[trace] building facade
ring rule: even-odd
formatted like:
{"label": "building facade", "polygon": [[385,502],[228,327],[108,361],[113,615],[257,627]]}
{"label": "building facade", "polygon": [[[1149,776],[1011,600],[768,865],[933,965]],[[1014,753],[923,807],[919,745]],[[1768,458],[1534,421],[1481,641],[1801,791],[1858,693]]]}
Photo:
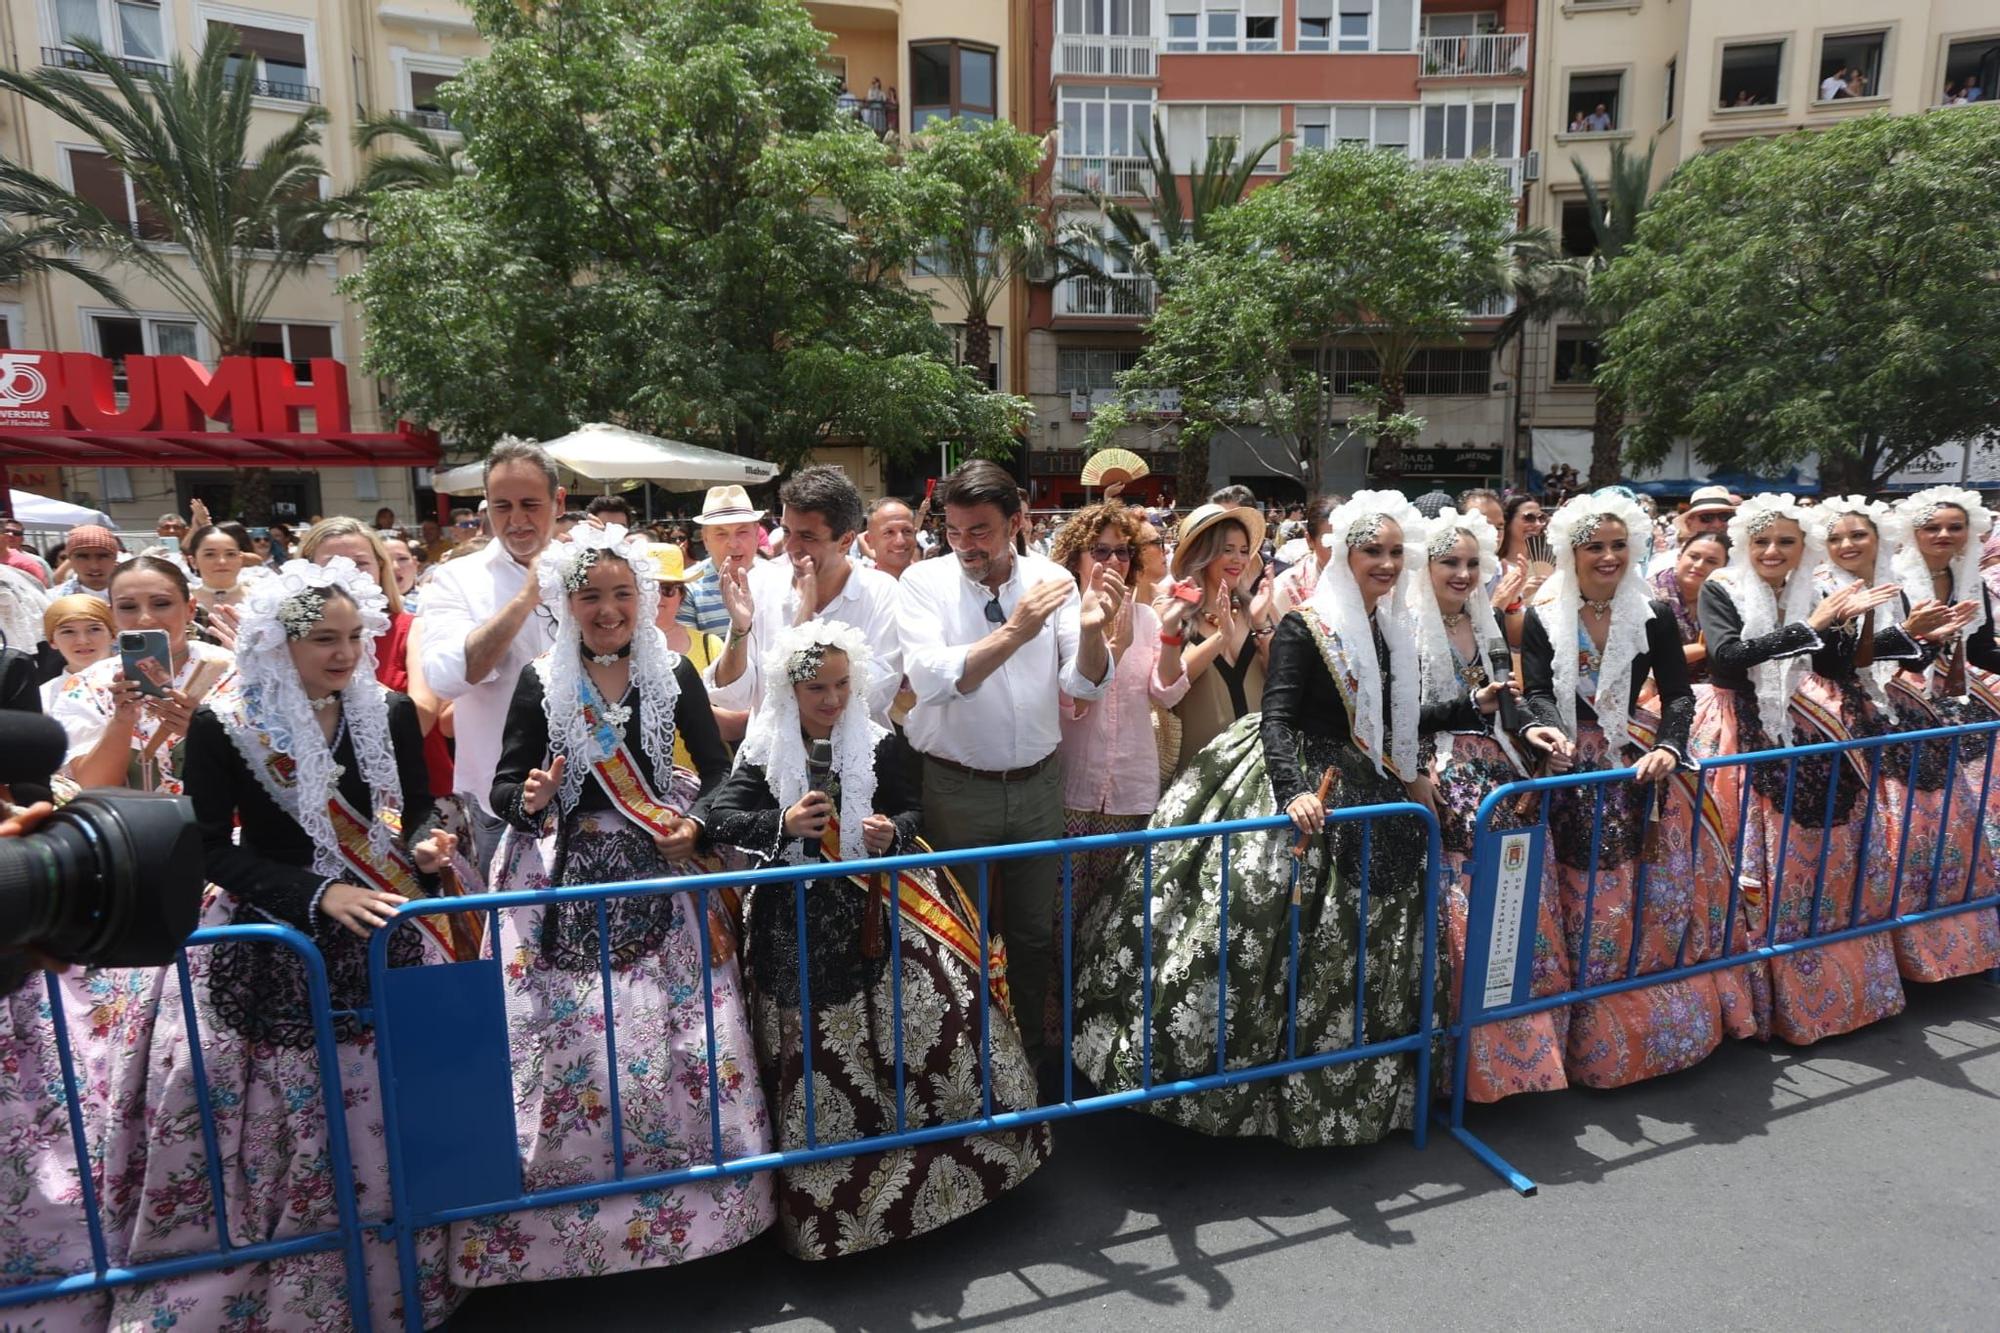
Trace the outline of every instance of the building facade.
{"label": "building facade", "polygon": [[[1639,155],[1652,151],[1655,189],[1688,157],[1746,139],[1828,127],[1850,117],[1878,112],[1913,113],[1941,105],[1971,84],[1988,100],[2000,75],[2000,5],[1991,0],[1765,0],[1749,5],[1721,0],[1537,0],[1532,122],[1540,169],[1528,190],[1528,219],[1560,233],[1572,254],[1589,254],[1593,244],[1582,180],[1606,183],[1614,147]],[[1562,461],[1586,471],[1595,402],[1590,376],[1597,351],[1587,326],[1560,319],[1532,329],[1524,341],[1523,396],[1538,471]],[[1659,469],[1662,477],[1693,477],[1700,469],[1684,454]]]}
{"label": "building facade", "polygon": [[[1535,67],[1532,0],[1034,0],[1032,56],[1036,86],[1029,127],[1057,135],[1052,188],[1065,215],[1101,225],[1087,195],[1116,197],[1146,215],[1153,190],[1145,149],[1160,124],[1179,189],[1214,139],[1234,137],[1241,153],[1284,136],[1255,166],[1252,187],[1281,176],[1304,150],[1353,142],[1394,150],[1424,162],[1493,161],[1518,192],[1532,173],[1524,147],[1531,139],[1530,72]],[[1036,290],[1030,299],[1028,391],[1039,413],[1030,457],[1039,497],[1054,504],[1080,498],[1081,448],[1094,412],[1114,396],[1117,375],[1135,364],[1156,299],[1149,277],[1113,272]],[[1411,482],[1427,474],[1447,490],[1499,480],[1515,407],[1508,378],[1490,350],[1497,309],[1476,320],[1464,341],[1422,349],[1408,376],[1409,408],[1428,423],[1409,459]],[[1302,494],[1281,449],[1218,435],[1212,447],[1210,486],[1239,481],[1273,497]],[[1171,394],[1161,396],[1154,422],[1127,430],[1124,445],[1154,458],[1154,473],[1173,474]],[[1323,475],[1334,489],[1356,489],[1369,469],[1364,445],[1353,443],[1329,453]],[[1380,374],[1368,350],[1355,346],[1335,373],[1337,386],[1365,384]]]}

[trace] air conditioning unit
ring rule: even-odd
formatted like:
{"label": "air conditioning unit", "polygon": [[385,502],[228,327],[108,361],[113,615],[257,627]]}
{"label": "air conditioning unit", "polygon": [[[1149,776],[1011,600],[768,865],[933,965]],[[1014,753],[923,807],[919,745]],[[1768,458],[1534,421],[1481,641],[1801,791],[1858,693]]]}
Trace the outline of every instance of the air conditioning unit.
{"label": "air conditioning unit", "polygon": [[1523,181],[1532,182],[1539,180],[1541,172],[1540,151],[1532,150],[1526,154],[1523,164]]}

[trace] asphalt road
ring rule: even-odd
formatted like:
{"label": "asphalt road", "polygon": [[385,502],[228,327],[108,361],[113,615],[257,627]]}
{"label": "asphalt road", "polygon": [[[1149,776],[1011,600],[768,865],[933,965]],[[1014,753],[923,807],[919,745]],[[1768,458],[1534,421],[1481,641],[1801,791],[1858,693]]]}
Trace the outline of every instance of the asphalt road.
{"label": "asphalt road", "polygon": [[1100,1330],[1359,1328],[2000,1329],[2000,987],[1970,980],[1911,990],[1906,1015],[1806,1050],[1731,1043],[1698,1069],[1630,1089],[1523,1097],[1473,1112],[1471,1125],[1542,1186],[1537,1198],[1519,1198],[1446,1137],[1417,1153],[1404,1136],[1364,1150],[1291,1151],[1269,1142],[1209,1139],[1130,1112],[1058,1124],[1054,1159],[1023,1187],[938,1233],[850,1259],[810,1266],[785,1257],[771,1237],[683,1268],[478,1293],[452,1322],[453,1330],[978,1329],[998,1327]]}

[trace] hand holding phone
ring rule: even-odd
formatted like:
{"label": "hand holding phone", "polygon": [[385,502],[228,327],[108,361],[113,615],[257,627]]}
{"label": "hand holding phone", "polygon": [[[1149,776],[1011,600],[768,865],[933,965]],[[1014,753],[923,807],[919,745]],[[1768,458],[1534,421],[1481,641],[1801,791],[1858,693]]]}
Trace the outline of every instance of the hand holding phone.
{"label": "hand holding phone", "polygon": [[126,680],[136,685],[141,693],[156,698],[165,698],[173,678],[169,641],[165,630],[122,631],[118,636],[122,670]]}

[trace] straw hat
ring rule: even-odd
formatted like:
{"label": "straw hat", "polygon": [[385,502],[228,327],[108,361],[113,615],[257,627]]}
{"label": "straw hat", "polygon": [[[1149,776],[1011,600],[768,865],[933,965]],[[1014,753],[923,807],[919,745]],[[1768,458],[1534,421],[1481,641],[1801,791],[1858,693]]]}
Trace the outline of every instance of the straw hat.
{"label": "straw hat", "polygon": [[737,483],[708,488],[703,507],[697,522],[703,526],[726,525],[758,521],[764,517],[765,510],[752,508],[746,489]]}
{"label": "straw hat", "polygon": [[1253,557],[1264,541],[1266,523],[1263,514],[1248,506],[1226,506],[1210,503],[1194,509],[1182,521],[1179,528],[1170,571],[1175,578],[1183,577],[1185,558],[1203,533],[1221,523],[1232,521],[1240,523],[1247,531]]}
{"label": "straw hat", "polygon": [[680,546],[670,543],[654,543],[649,546],[647,553],[654,565],[657,579],[663,584],[681,584],[686,582],[684,554]]}
{"label": "straw hat", "polygon": [[1718,485],[1700,487],[1692,493],[1689,505],[1683,514],[1690,516],[1703,512],[1719,511],[1733,513],[1737,507],[1726,487]]}

